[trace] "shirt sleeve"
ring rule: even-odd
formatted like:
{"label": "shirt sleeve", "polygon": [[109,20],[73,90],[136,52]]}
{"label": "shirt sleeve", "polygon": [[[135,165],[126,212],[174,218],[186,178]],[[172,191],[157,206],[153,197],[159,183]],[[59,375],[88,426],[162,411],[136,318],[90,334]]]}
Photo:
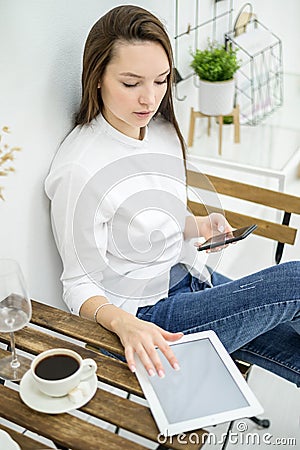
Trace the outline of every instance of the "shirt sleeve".
{"label": "shirt sleeve", "polygon": [[55,241],[63,263],[63,271],[61,277],[63,288],[63,299],[71,312],[78,315],[82,304],[89,298],[93,296],[107,296],[101,284],[103,271],[107,264],[106,252],[107,246],[107,217],[104,204],[99,210],[99,199],[95,190],[95,184],[86,169],[77,164],[72,164],[51,173],[47,178],[45,184],[45,190],[51,201],[51,220]]}

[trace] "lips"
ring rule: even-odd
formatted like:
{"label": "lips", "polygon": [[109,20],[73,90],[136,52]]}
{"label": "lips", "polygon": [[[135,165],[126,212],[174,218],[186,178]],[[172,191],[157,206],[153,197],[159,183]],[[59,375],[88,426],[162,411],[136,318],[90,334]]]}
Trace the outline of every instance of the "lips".
{"label": "lips", "polygon": [[140,120],[144,121],[145,120],[150,120],[153,115],[153,111],[143,111],[139,112],[134,112],[135,117],[139,119]]}
{"label": "lips", "polygon": [[142,116],[147,116],[152,114],[154,112],[152,111],[142,111],[138,112],[135,112],[134,114]]}

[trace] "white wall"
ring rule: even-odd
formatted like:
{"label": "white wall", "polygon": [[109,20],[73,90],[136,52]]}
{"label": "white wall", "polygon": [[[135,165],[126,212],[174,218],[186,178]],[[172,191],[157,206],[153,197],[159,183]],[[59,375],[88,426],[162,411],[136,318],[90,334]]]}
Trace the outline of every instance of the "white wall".
{"label": "white wall", "polygon": [[[71,127],[72,115],[78,106],[79,98],[81,60],[84,41],[91,26],[107,9],[129,1],[95,0],[0,0],[0,62],[1,66],[0,101],[0,127],[7,125],[11,127],[10,143],[23,147],[15,162],[17,172],[4,179],[0,179],[0,184],[5,186],[5,202],[0,202],[0,257],[9,257],[17,259],[21,265],[28,283],[31,296],[44,302],[62,307],[60,281],[61,264],[53,241],[49,219],[49,205],[43,190],[43,182],[54,154],[60,142]],[[260,19],[287,41],[285,54],[287,70],[300,72],[299,62],[293,55],[299,54],[299,38],[299,30],[296,26],[300,5],[297,0],[265,0],[264,2],[254,1]],[[145,0],[130,2],[150,9],[167,24],[171,37],[175,35],[175,1]],[[176,103],[179,119],[186,134],[189,107],[195,95],[195,89],[191,81],[187,81],[179,86],[179,95],[188,95],[187,101]],[[180,31],[184,31],[188,23],[194,24],[194,0],[180,0],[180,10],[181,18]],[[201,0],[200,17],[210,17],[213,0]],[[181,65],[188,63],[186,50],[182,51]],[[187,50],[191,44],[191,36],[186,40]],[[219,8],[226,8],[226,1]],[[238,5],[244,2],[236,1]]]}
{"label": "white wall", "polygon": [[[300,29],[299,25],[300,15],[300,2],[297,0],[253,0],[250,2],[253,6],[253,10],[260,22],[261,22],[276,34],[282,40],[283,46],[283,64],[285,72],[300,74],[300,59],[298,55],[300,55]],[[238,12],[241,6],[245,4],[245,0],[235,0],[236,12]]]}
{"label": "white wall", "polygon": [[[43,182],[58,145],[70,128],[73,114],[78,106],[80,91],[80,76],[83,45],[88,32],[94,22],[105,12],[116,5],[129,2],[89,0],[0,0],[0,61],[1,67],[0,100],[0,129],[4,125],[8,125],[12,131],[8,142],[22,147],[22,152],[18,154],[14,164],[16,172],[5,179],[0,177],[0,186],[4,185],[5,202],[0,201],[0,257],[7,257],[17,259],[21,265],[28,283],[31,296],[44,302],[62,307],[60,280],[61,264],[52,236],[49,218],[49,204],[43,190]],[[151,11],[170,23],[170,1],[162,2],[155,0],[151,2]],[[133,2],[142,6],[150,6],[148,1]]]}

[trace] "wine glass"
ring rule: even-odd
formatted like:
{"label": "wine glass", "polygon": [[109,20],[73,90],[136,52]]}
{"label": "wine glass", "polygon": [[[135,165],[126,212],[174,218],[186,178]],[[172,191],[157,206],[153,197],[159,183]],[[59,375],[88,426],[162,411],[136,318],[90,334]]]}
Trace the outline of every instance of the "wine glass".
{"label": "wine glass", "polygon": [[23,356],[17,356],[15,346],[14,332],[21,329],[30,321],[32,311],[31,304],[21,269],[18,263],[11,259],[0,259],[0,332],[10,333],[10,342],[11,356],[5,357],[0,359],[0,378],[7,380],[16,381],[21,379],[24,374],[29,368],[31,360]]}

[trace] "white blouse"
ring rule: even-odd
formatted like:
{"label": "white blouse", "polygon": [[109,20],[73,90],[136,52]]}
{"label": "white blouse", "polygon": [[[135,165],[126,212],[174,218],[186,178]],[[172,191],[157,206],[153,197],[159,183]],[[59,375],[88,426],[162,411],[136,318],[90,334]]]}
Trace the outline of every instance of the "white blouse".
{"label": "white blouse", "polygon": [[51,215],[54,237],[63,262],[63,272],[61,278],[63,285],[63,298],[72,313],[78,314],[81,306],[88,298],[98,295],[106,297],[111,302],[134,315],[139,307],[152,304],[168,296],[169,276],[171,267],[179,262],[186,264],[193,274],[204,280],[209,278],[208,272],[201,261],[195,247],[183,239],[187,207],[184,165],[180,143],[173,126],[162,118],[152,120],[142,140],[133,139],[119,132],[111,126],[100,115],[88,125],[75,127],[59,148],[45,182],[45,190],[51,202]]}

